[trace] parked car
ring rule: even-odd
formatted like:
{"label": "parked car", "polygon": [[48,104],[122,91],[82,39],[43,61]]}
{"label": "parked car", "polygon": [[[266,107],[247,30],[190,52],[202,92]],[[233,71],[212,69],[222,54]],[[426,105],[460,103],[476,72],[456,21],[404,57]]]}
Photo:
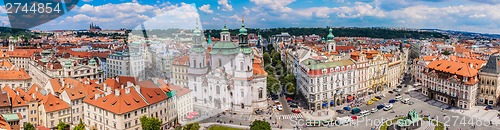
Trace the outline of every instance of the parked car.
{"label": "parked car", "polygon": [[388,93],[393,94],[395,92],[391,91],[388,91]]}
{"label": "parked car", "polygon": [[373,101],[367,101],[366,105],[370,105],[373,104]]}
{"label": "parked car", "polygon": [[377,112],[379,110],[376,108],[372,108],[371,111],[373,113]]}
{"label": "parked car", "polygon": [[282,111],[283,110],[283,106],[280,104],[278,105],[277,106],[277,110]]}
{"label": "parked car", "polygon": [[392,109],[393,107],[393,105],[391,104],[386,105],[383,109],[384,111],[388,111]]}
{"label": "parked car", "polygon": [[380,99],[373,97],[375,98],[371,98],[372,101],[378,101]]}
{"label": "parked car", "polygon": [[339,125],[344,125],[348,124],[352,122],[352,118],[348,116],[344,117],[336,117],[335,121],[336,125],[341,126]]}
{"label": "parked car", "polygon": [[300,113],[300,110],[298,109],[293,109],[292,112],[295,113]]}
{"label": "parked car", "polygon": [[375,98],[379,99],[379,100],[383,98],[380,96],[375,96]]}
{"label": "parked car", "polygon": [[362,111],[358,114],[362,117],[363,117],[367,116],[371,114],[371,111],[367,110],[363,110],[365,111]]}
{"label": "parked car", "polygon": [[343,110],[336,110],[336,112],[340,114],[344,114],[345,111]]}
{"label": "parked car", "polygon": [[395,100],[399,100],[397,101],[402,100],[402,97],[401,96],[397,96],[395,99]]}
{"label": "parked car", "polygon": [[412,101],[411,101],[407,104],[412,105],[415,103]]}
{"label": "parked car", "polygon": [[289,103],[289,106],[293,108],[298,108],[298,105],[294,103]]}
{"label": "parked car", "polygon": [[390,102],[388,103],[394,103],[398,100],[392,99],[388,101]]}
{"label": "parked car", "polygon": [[402,89],[397,88],[399,89],[394,90],[398,92],[402,91]]}
{"label": "parked car", "polygon": [[400,95],[402,94],[398,93],[394,96],[402,96]]}

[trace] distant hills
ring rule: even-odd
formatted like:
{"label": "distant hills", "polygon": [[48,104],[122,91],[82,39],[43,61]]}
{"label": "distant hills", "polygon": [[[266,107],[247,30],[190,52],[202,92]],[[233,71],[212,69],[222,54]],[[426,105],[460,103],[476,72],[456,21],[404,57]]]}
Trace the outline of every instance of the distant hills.
{"label": "distant hills", "polygon": [[[387,39],[402,38],[406,37],[407,38],[419,39],[428,38],[448,38],[448,36],[443,34],[439,32],[428,31],[408,30],[399,29],[379,28],[365,28],[347,27],[345,28],[333,28],[333,34],[337,37],[363,37],[382,38]],[[249,33],[253,33],[257,34],[258,31],[264,38],[269,37],[273,35],[279,34],[282,32],[287,32],[291,35],[310,35],[315,34],[324,37],[328,34],[328,28],[279,28],[263,29],[247,28]],[[222,31],[218,29],[211,29],[209,30],[205,30],[205,36],[209,34],[213,37],[219,38],[219,33]],[[239,34],[238,29],[230,29],[231,34],[234,35]]]}

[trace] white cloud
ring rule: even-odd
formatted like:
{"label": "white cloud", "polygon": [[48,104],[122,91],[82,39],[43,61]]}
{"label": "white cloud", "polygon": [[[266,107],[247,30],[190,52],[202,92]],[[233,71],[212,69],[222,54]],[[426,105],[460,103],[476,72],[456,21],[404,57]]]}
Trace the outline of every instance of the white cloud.
{"label": "white cloud", "polygon": [[488,17],[484,14],[480,14],[476,13],[474,14],[469,16],[469,18],[481,18]]}
{"label": "white cloud", "polygon": [[272,10],[273,11],[284,12],[288,12],[292,11],[292,8],[288,7],[288,5],[296,1],[297,0],[249,0],[254,3],[258,6],[260,6],[265,7]]}
{"label": "white cloud", "polygon": [[212,10],[210,10],[210,5],[208,4],[206,4],[198,8],[201,10],[201,11],[206,13],[211,14],[215,12]]}
{"label": "white cloud", "polygon": [[94,0],[81,0],[84,2],[92,2]]}
{"label": "white cloud", "polygon": [[219,3],[218,9],[222,9],[224,11],[232,11],[233,9],[232,5],[229,4],[229,0],[218,0],[218,5]]}
{"label": "white cloud", "polygon": [[305,9],[294,11],[298,14],[304,16],[309,17],[313,16],[321,18],[329,18],[331,14],[336,14],[337,17],[342,18],[356,18],[368,16],[381,17],[385,17],[385,12],[378,8],[371,5],[371,4],[359,2],[355,2],[354,6],[346,6],[330,8],[328,7],[313,7]]}
{"label": "white cloud", "polygon": [[249,15],[251,11],[249,11],[251,10],[246,7],[243,7],[244,11],[245,16],[246,15]]}

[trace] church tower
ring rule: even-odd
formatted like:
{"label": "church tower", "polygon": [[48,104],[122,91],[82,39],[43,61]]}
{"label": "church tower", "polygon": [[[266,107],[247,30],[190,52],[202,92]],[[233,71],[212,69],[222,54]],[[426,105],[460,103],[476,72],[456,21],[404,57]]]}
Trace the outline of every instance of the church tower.
{"label": "church tower", "polygon": [[220,34],[220,41],[222,42],[227,41],[231,41],[229,29],[226,27],[226,23],[224,23],[224,28],[223,28],[221,33]]}
{"label": "church tower", "polygon": [[326,50],[329,52],[335,52],[336,50],[336,44],[334,40],[334,35],[332,34],[332,30],[330,27],[329,32],[329,33],[327,37],[326,46]]}
{"label": "church tower", "polygon": [[242,23],[241,27],[239,31],[238,38],[240,48],[241,47],[248,47],[248,35],[246,27],[245,29],[244,18],[242,18]]}

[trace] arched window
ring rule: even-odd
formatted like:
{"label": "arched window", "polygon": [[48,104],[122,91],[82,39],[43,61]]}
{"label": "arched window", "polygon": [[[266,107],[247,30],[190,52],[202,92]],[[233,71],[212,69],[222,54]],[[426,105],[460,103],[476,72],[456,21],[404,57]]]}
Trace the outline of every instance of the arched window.
{"label": "arched window", "polygon": [[244,68],[243,63],[242,61],[240,64],[240,70],[242,70],[243,72]]}
{"label": "arched window", "polygon": [[199,63],[199,68],[203,67],[202,66],[202,63]]}
{"label": "arched window", "polygon": [[218,59],[219,65],[219,67],[222,67],[222,62],[220,58]]}
{"label": "arched window", "polygon": [[219,94],[220,94],[220,88],[217,84],[216,89],[216,93]]}
{"label": "arched window", "polygon": [[259,87],[258,94],[259,99],[263,98],[263,90],[264,89],[260,88]]}
{"label": "arched window", "polygon": [[193,64],[194,62],[193,67],[196,67],[196,63],[197,63],[195,59],[193,62]]}

